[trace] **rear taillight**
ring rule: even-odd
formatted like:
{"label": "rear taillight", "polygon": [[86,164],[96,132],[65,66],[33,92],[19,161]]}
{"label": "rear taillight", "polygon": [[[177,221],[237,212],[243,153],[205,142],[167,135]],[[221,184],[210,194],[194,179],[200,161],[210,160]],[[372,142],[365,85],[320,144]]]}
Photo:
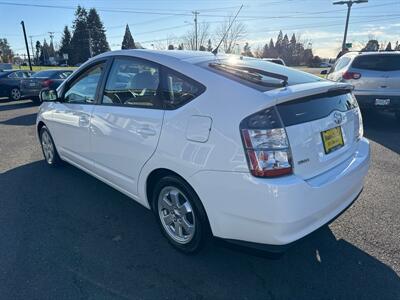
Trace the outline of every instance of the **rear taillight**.
{"label": "rear taillight", "polygon": [[273,177],[285,175],[292,173],[291,155],[287,135],[276,108],[272,107],[250,116],[243,120],[240,125],[241,134],[250,171],[255,177]]}
{"label": "rear taillight", "polygon": [[364,132],[363,128],[363,124],[362,115],[360,110],[358,106],[357,108],[357,112],[358,120],[356,120],[356,126],[357,124],[355,131],[356,141],[359,141],[363,136]]}
{"label": "rear taillight", "polygon": [[49,79],[42,82],[42,87],[49,87],[53,82],[53,80]]}
{"label": "rear taillight", "polygon": [[354,79],[356,80],[361,78],[361,74],[356,72],[345,72],[344,74],[343,72],[342,78],[346,80],[350,80]]}

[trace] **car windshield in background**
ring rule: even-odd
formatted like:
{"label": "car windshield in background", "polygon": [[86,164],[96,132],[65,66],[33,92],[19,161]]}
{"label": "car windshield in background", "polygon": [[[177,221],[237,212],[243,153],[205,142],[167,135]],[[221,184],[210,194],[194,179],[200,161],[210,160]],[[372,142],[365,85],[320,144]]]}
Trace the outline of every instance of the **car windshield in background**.
{"label": "car windshield in background", "polygon": [[57,72],[55,71],[51,71],[47,70],[49,71],[42,71],[38,72],[31,76],[31,77],[36,78],[47,78],[52,76]]}
{"label": "car windshield in background", "polygon": [[353,68],[369,70],[378,71],[400,71],[400,54],[374,54],[372,55],[362,55],[355,58],[352,66]]}
{"label": "car windshield in background", "polygon": [[289,85],[321,81],[322,79],[313,75],[296,70],[277,64],[267,61],[258,59],[235,56],[231,56],[226,59],[218,59],[200,64],[201,66],[231,79],[250,86],[259,90],[264,91]]}

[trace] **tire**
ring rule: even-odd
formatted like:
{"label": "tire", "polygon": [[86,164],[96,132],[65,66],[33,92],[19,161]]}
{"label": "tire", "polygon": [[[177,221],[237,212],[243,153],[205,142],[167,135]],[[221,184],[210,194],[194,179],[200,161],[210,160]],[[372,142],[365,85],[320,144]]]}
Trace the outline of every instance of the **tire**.
{"label": "tire", "polygon": [[204,246],[209,239],[210,235],[209,223],[204,209],[195,191],[184,181],[176,176],[167,176],[160,179],[155,186],[152,199],[152,208],[158,223],[163,234],[174,248],[184,253],[189,254],[197,252]]}
{"label": "tire", "polygon": [[21,99],[21,93],[19,88],[15,87],[11,89],[9,93],[9,99],[14,100],[12,101],[17,101]]}
{"label": "tire", "polygon": [[44,155],[45,161],[49,166],[54,167],[60,166],[62,162],[59,156],[57,151],[53,140],[49,131],[46,126],[43,126],[40,131],[40,139],[42,151],[43,155]]}

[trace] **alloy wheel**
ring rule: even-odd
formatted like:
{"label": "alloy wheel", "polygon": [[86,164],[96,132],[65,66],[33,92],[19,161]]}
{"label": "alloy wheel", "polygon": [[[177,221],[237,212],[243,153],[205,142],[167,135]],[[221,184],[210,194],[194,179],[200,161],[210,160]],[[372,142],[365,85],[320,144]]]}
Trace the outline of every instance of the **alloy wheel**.
{"label": "alloy wheel", "polygon": [[44,155],[46,160],[48,164],[52,164],[54,160],[55,153],[54,152],[54,146],[50,136],[48,132],[46,131],[45,130],[42,134],[42,136],[41,141]]}
{"label": "alloy wheel", "polygon": [[19,89],[17,88],[13,88],[10,93],[12,100],[19,100],[21,97],[21,93]]}
{"label": "alloy wheel", "polygon": [[161,223],[168,235],[175,241],[180,244],[186,244],[190,242],[195,234],[196,224],[195,217],[192,206],[185,194],[177,188],[172,186],[165,186],[160,192],[158,199],[158,212]]}

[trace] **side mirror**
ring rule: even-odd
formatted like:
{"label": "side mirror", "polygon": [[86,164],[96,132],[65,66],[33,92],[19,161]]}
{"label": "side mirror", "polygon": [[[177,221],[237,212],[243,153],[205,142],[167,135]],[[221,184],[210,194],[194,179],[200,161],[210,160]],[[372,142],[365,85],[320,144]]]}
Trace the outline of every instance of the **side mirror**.
{"label": "side mirror", "polygon": [[327,75],[328,74],[328,70],[323,70],[319,73],[322,75]]}
{"label": "side mirror", "polygon": [[59,99],[57,93],[57,91],[52,89],[44,89],[40,91],[39,96],[40,100],[43,102],[47,102],[56,101]]}

